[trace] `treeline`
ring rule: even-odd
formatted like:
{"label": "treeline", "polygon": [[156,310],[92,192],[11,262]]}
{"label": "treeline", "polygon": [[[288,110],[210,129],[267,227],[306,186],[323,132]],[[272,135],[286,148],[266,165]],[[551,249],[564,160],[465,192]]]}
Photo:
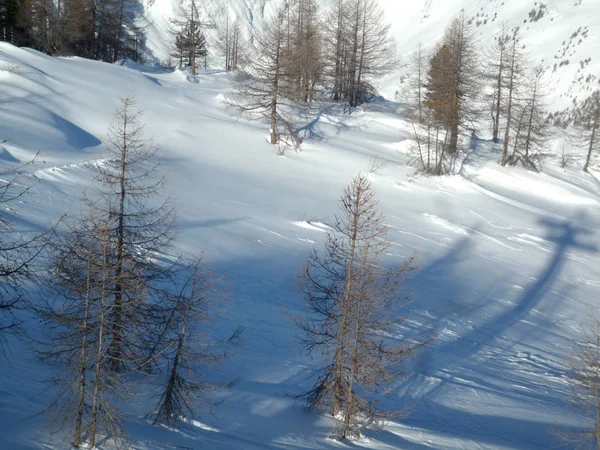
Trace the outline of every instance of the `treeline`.
{"label": "treeline", "polygon": [[[237,111],[270,122],[270,143],[279,145],[280,153],[289,147],[299,149],[301,139],[294,121],[300,107],[321,99],[339,102],[348,113],[378,93],[372,82],[399,64],[385,15],[376,0],[335,0],[326,6],[315,0],[281,0],[260,31],[247,37],[238,18],[224,4],[215,17],[208,17],[201,0],[179,0],[169,21],[171,54],[164,64],[170,67],[189,67],[193,75],[199,67],[208,67],[208,56],[217,57],[225,70],[242,70],[248,77],[239,77],[229,102]],[[531,63],[518,28],[498,30],[493,46],[482,49],[475,37],[472,24],[462,12],[449,26],[440,42],[433,47],[418,46],[411,57],[410,71],[401,87],[400,98],[408,107],[414,130],[413,160],[421,172],[436,175],[452,172],[468,144],[467,139],[487,124],[495,142],[502,146],[499,161],[502,166],[520,164],[532,170],[540,170],[542,153],[551,136],[549,125],[576,125],[583,135],[578,140],[588,151],[584,170],[588,170],[598,146],[598,93],[563,113],[549,114],[545,99],[545,68]],[[0,0],[0,39],[20,45],[28,45],[50,54],[79,56],[112,62],[127,57],[139,61],[145,49],[144,31],[136,24],[144,6],[137,0]]]}
{"label": "treeline", "polygon": [[61,0],[57,2],[50,0],[2,0],[0,7],[2,23],[0,25],[1,39],[19,46],[29,46],[51,55],[76,56],[113,62],[126,57],[137,60],[143,51],[145,39],[143,32],[136,24],[136,17],[144,8],[140,0]]}
{"label": "treeline", "polygon": [[[587,155],[583,170],[588,172],[594,153],[598,152],[598,128],[600,124],[600,97],[597,90],[582,102],[562,113],[550,114],[546,100],[547,93],[546,66],[532,64],[518,27],[508,30],[504,27],[499,29],[492,46],[482,50],[475,37],[471,23],[462,12],[448,27],[441,42],[428,51],[420,43],[413,53],[410,63],[410,73],[404,79],[397,98],[407,106],[412,125],[415,144],[412,150],[413,161],[421,172],[433,175],[440,175],[453,172],[460,157],[477,145],[477,131],[487,128],[501,152],[497,162],[503,166],[519,164],[533,171],[541,170],[542,155],[549,153],[547,145],[554,135],[552,125],[575,126],[576,144],[586,148]],[[562,166],[568,163],[563,154]]]}

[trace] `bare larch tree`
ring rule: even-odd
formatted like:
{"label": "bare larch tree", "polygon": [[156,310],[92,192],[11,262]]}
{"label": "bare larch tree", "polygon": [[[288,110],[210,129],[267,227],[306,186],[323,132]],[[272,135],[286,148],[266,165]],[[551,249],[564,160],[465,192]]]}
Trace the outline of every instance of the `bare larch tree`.
{"label": "bare larch tree", "polygon": [[39,267],[36,267],[36,259],[41,255],[47,244],[47,236],[52,231],[50,226],[48,231],[40,233],[38,230],[24,229],[17,231],[14,221],[15,206],[27,195],[30,188],[25,176],[27,169],[34,163],[35,159],[0,171],[0,177],[2,181],[0,185],[0,268],[0,356],[5,353],[8,334],[17,331],[20,321],[16,313],[22,305],[28,282],[33,283]]}
{"label": "bare larch tree", "polygon": [[285,99],[283,93],[285,75],[284,70],[288,29],[287,24],[289,7],[287,3],[277,9],[275,13],[267,22],[262,32],[257,38],[257,55],[249,65],[246,75],[240,75],[228,100],[229,105],[239,113],[245,114],[250,118],[266,120],[270,123],[269,142],[274,145],[280,145],[279,155],[283,153],[288,143],[298,150],[299,141],[291,121],[285,117],[282,109],[285,105]]}
{"label": "bare larch tree", "polygon": [[524,62],[524,58],[520,50],[520,42],[518,29],[514,29],[508,44],[508,51],[506,55],[507,61],[505,80],[506,103],[504,109],[505,121],[505,125],[501,163],[504,167],[509,161],[509,149],[511,141],[511,137],[514,126],[515,116],[515,110],[518,105],[518,94],[519,90],[522,86],[523,77],[525,72]]}
{"label": "bare larch tree", "polygon": [[540,157],[545,145],[549,138],[549,128],[546,121],[547,111],[545,100],[545,91],[543,87],[543,80],[544,70],[542,66],[534,69],[530,77],[530,81],[524,85],[520,103],[515,110],[517,113],[516,127],[514,139],[513,152],[510,160],[513,165],[519,162],[525,167],[532,170],[540,171]]}
{"label": "bare larch tree", "polygon": [[500,125],[502,116],[504,99],[506,88],[506,75],[509,65],[509,57],[508,57],[510,46],[511,36],[506,34],[504,25],[503,24],[500,34],[494,38],[494,42],[489,52],[485,55],[486,65],[485,69],[483,73],[485,77],[490,83],[492,87],[491,102],[492,138],[494,143],[498,143],[500,134]]}
{"label": "bare larch tree", "polygon": [[395,43],[390,35],[389,26],[386,21],[383,11],[376,0],[336,0],[327,21],[330,25],[327,37],[329,59],[329,67],[328,72],[332,87],[332,98],[336,101],[344,101],[348,106],[348,112],[365,101],[369,94],[375,94],[376,90],[372,83],[373,78],[386,73],[396,64],[396,52]]}
{"label": "bare larch tree", "polygon": [[593,152],[598,148],[598,135],[600,127],[600,91],[597,90],[584,102],[583,109],[585,111],[582,123],[583,127],[589,134],[587,141],[587,154],[585,163],[583,167],[584,171],[588,173]]}
{"label": "bare larch tree", "polygon": [[[143,353],[149,349],[138,340],[145,334],[150,343],[160,335],[152,324],[152,316],[155,306],[157,286],[162,279],[169,279],[173,267],[157,264],[156,256],[167,251],[174,237],[175,210],[169,198],[164,195],[165,175],[150,139],[144,137],[144,128],[140,121],[141,111],[133,109],[135,104],[132,96],[120,99],[122,104],[115,115],[115,119],[109,128],[106,160],[95,166],[99,183],[100,197],[96,207],[110,225],[112,244],[110,258],[114,272],[115,285],[110,319],[111,361],[114,370],[119,370],[127,366],[133,367],[144,359],[153,357]],[[145,295],[141,296],[137,288],[130,293],[124,280],[129,278],[144,281]]]}
{"label": "bare larch tree", "polygon": [[215,404],[210,395],[214,391],[230,387],[232,382],[215,382],[205,375],[207,371],[229,356],[228,348],[239,344],[242,331],[239,327],[232,334],[221,340],[216,340],[211,334],[209,325],[215,321],[224,301],[223,290],[218,287],[220,281],[204,260],[201,258],[190,264],[183,282],[179,282],[177,290],[169,298],[170,313],[168,332],[160,361],[165,370],[166,376],[162,385],[160,398],[153,414],[155,423],[161,423],[171,426],[177,426],[184,418],[193,419],[196,415],[196,403],[200,402],[210,407]]}
{"label": "bare larch tree", "polygon": [[386,337],[398,332],[396,326],[407,318],[399,313],[399,309],[413,298],[402,291],[404,280],[414,269],[415,254],[408,257],[399,269],[389,270],[382,267],[380,260],[390,243],[385,240],[387,229],[384,218],[378,211],[374,192],[366,176],[358,175],[344,192],[341,201],[342,216],[335,218],[334,231],[327,233],[323,255],[314,249],[299,278],[299,285],[305,297],[308,314],[293,318],[299,328],[301,340],[309,354],[316,353],[324,357],[324,365],[318,372],[318,379],[311,390],[301,395],[311,407],[325,408],[340,421],[336,434],[340,439],[360,437],[361,426],[378,426],[393,413],[376,410],[377,395],[387,393],[393,382],[403,375],[405,369],[404,362],[411,357],[419,345],[406,339],[390,339]]}
{"label": "bare larch tree", "polygon": [[110,323],[115,286],[127,284],[128,290],[143,289],[143,282],[129,278],[117,280],[110,256],[112,249],[110,224],[99,217],[95,209],[91,208],[88,216],[70,225],[65,233],[58,234],[52,242],[51,269],[47,282],[52,294],[33,307],[42,320],[46,338],[39,341],[38,352],[43,360],[51,360],[60,363],[60,368],[50,381],[54,388],[55,396],[45,412],[50,414],[52,427],[58,430],[67,429],[72,433],[72,445],[77,448],[84,444],[93,449],[99,438],[111,439],[118,449],[125,445],[123,438],[123,413],[119,407],[119,402],[124,396],[124,376],[111,370],[110,335],[115,323]]}

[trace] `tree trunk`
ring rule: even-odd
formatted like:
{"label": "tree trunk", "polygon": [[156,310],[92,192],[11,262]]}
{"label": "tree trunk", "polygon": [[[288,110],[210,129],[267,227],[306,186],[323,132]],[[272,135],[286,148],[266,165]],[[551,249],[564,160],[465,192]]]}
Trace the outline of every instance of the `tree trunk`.
{"label": "tree trunk", "polygon": [[502,166],[506,166],[507,161],[508,157],[508,150],[512,117],[512,107],[513,101],[514,81],[515,76],[516,54],[516,38],[513,38],[512,58],[511,59],[510,76],[508,97],[507,114],[507,120],[505,133],[503,145],[503,149],[502,160],[501,162]]}
{"label": "tree trunk", "polygon": [[589,144],[586,162],[583,169],[586,173],[589,171],[589,167],[591,160],[592,153],[595,146],[596,133],[600,124],[600,100],[596,102],[594,120],[592,126],[591,134]]}
{"label": "tree trunk", "polygon": [[275,74],[273,82],[273,94],[271,108],[271,113],[270,117],[271,121],[270,136],[270,143],[275,146],[278,142],[277,127],[277,116],[278,94],[279,85],[280,65],[280,57],[281,43],[279,39],[277,43],[275,66]]}
{"label": "tree trunk", "polygon": [[504,52],[502,49],[500,53],[500,58],[499,69],[497,77],[496,96],[495,108],[493,120],[493,142],[498,144],[499,138],[500,119],[501,105],[502,83],[502,78],[504,66]]}
{"label": "tree trunk", "polygon": [[122,274],[124,259],[125,207],[126,195],[126,185],[125,181],[127,165],[127,131],[128,121],[127,112],[125,109],[123,119],[123,126],[120,181],[119,204],[119,210],[117,220],[117,240],[115,274],[115,282],[114,321],[112,325],[113,331],[111,346],[111,365],[113,370],[117,371],[122,367],[123,323],[123,295]]}
{"label": "tree trunk", "polygon": [[92,260],[93,250],[90,248],[88,256],[87,267],[86,284],[85,308],[83,321],[81,325],[82,333],[81,351],[80,355],[78,388],[78,397],[76,411],[76,420],[73,443],[73,447],[79,447],[82,440],[82,428],[85,404],[86,373],[87,369],[87,350],[88,344],[87,340],[89,311],[90,305],[90,296],[92,289],[91,282]]}

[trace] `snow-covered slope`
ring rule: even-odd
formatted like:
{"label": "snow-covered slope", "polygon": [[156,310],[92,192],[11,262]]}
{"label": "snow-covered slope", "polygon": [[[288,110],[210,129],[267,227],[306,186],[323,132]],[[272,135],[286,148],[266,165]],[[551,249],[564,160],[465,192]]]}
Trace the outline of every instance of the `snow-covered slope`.
{"label": "snow-covered slope", "polygon": [[[66,212],[77,215],[80,195],[91,179],[87,163],[103,156],[104,133],[121,96],[133,92],[170,170],[170,188],[179,208],[180,250],[190,254],[206,250],[232,285],[233,307],[222,319],[223,327],[244,326],[246,346],[226,364],[225,373],[242,379],[212,415],[205,411],[180,430],[155,429],[142,419],[148,405],[132,405],[126,427],[136,449],[165,449],[167,441],[179,447],[217,450],[370,448],[377,449],[549,449],[556,443],[550,432],[555,425],[579,430],[588,423],[565,403],[569,392],[566,364],[591,313],[598,311],[600,215],[600,184],[594,176],[581,173],[579,162],[564,171],[548,159],[540,175],[517,168],[500,169],[493,149],[485,142],[474,142],[460,175],[438,178],[415,178],[403,152],[409,131],[395,103],[373,103],[347,117],[330,107],[313,123],[313,138],[306,141],[302,153],[278,157],[266,140],[264,124],[235,120],[221,102],[230,82],[228,74],[212,70],[191,78],[184,73],[126,67],[74,58],[54,58],[0,43],[0,137],[7,140],[0,165],[6,166],[10,157],[24,161],[41,149],[41,158],[28,175],[34,187],[19,206],[19,215],[35,225],[44,226]],[[392,247],[385,263],[394,266],[416,249],[422,269],[411,284],[418,294],[407,327],[398,331],[398,337],[434,332],[438,340],[418,357],[411,373],[382,403],[392,409],[409,408],[412,415],[354,444],[344,444],[326,439],[332,423],[326,416],[307,411],[287,396],[310,387],[309,374],[320,362],[303,356],[284,308],[292,314],[303,309],[293,278],[313,246],[319,247],[337,209],[338,195],[359,170],[367,170],[375,156],[384,165],[370,175],[388,222]],[[49,395],[42,381],[55,367],[36,362],[26,344],[15,342],[9,362],[0,364],[0,450],[67,449],[68,445],[48,436],[37,413],[45,406]]]}
{"label": "snow-covered slope", "polygon": [[[420,40],[425,47],[434,45],[442,36],[449,22],[463,10],[472,24],[482,50],[489,47],[504,25],[509,30],[519,26],[526,52],[532,64],[541,64],[549,69],[546,79],[549,94],[549,104],[551,111],[564,109],[572,104],[573,99],[581,100],[589,95],[590,88],[597,89],[600,81],[600,60],[597,56],[600,51],[600,2],[593,0],[546,0],[542,2],[535,0],[421,0],[409,2],[400,2],[393,0],[379,0],[387,12],[387,16],[392,26],[392,31],[398,43],[401,56],[409,54]],[[382,84],[385,93],[390,95],[390,79]]]}

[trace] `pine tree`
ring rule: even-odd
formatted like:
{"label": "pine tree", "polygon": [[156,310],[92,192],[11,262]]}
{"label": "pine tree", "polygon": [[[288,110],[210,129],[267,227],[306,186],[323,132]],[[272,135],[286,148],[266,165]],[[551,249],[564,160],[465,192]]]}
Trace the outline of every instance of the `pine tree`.
{"label": "pine tree", "polygon": [[0,0],[0,41],[7,42],[15,44],[18,39],[14,39],[16,38],[18,24],[19,2],[16,0]]}
{"label": "pine tree", "polygon": [[95,36],[94,49],[94,58],[109,62],[115,62],[124,58],[130,58],[138,60],[144,48],[144,42],[140,37],[142,31],[136,23],[136,12],[142,6],[139,0],[96,0],[89,7],[92,13],[94,28],[92,35]]}
{"label": "pine tree", "polygon": [[25,29],[35,48],[46,53],[51,54],[55,51],[58,18],[56,14],[56,10],[52,0],[27,0],[21,7],[19,14],[19,25]]}
{"label": "pine tree", "polygon": [[175,41],[174,45],[175,49],[173,56],[180,60],[180,65],[190,66],[192,75],[197,75],[197,59],[201,57],[207,58],[207,47],[206,38],[203,32],[203,25],[200,17],[200,13],[196,4],[195,0],[181,0],[178,6],[177,16],[171,20],[172,33],[175,37]]}
{"label": "pine tree", "polygon": [[85,57],[92,57],[94,44],[93,27],[93,18],[90,10],[84,0],[63,0],[64,9],[64,13],[59,21],[59,29],[57,43],[57,53],[63,55],[75,55]]}

